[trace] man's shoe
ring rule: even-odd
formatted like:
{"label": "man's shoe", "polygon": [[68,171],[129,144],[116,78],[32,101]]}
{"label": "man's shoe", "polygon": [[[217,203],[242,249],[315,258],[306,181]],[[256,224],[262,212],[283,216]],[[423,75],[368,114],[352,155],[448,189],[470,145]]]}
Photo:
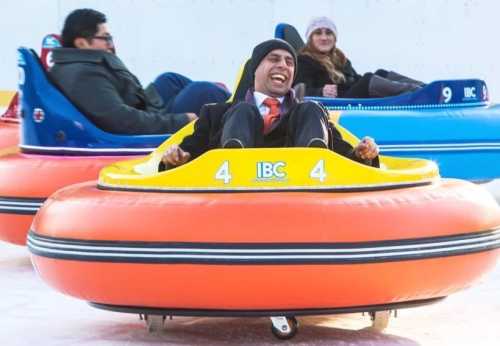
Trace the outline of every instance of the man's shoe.
{"label": "man's shoe", "polygon": [[314,138],[310,140],[307,146],[309,147],[318,148],[328,149],[328,146],[324,140],[319,138]]}
{"label": "man's shoe", "polygon": [[222,147],[225,149],[230,149],[228,148],[235,149],[240,149],[244,148],[244,146],[242,142],[238,139],[234,138],[230,138],[224,143]]}

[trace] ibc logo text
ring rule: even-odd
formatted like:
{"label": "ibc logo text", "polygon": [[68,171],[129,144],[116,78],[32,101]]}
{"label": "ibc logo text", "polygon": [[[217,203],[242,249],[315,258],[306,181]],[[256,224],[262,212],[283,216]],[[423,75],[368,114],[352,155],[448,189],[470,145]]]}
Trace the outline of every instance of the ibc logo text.
{"label": "ibc logo text", "polygon": [[467,98],[476,98],[476,88],[474,87],[465,87],[464,90],[464,97]]}
{"label": "ibc logo text", "polygon": [[287,176],[284,170],[286,166],[286,162],[277,161],[279,162],[257,162],[257,180],[284,180]]}

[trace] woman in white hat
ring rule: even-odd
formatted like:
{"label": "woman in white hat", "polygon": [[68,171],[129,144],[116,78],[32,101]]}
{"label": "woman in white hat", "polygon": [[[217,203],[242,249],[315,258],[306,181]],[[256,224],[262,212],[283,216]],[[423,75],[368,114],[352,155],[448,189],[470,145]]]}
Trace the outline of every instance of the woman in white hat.
{"label": "woman in white hat", "polygon": [[331,19],[324,17],[316,17],[311,20],[306,31],[307,44],[299,51],[298,60],[298,72],[295,84],[304,83],[306,87],[306,96],[313,96],[355,98],[366,98],[392,96],[416,90],[423,86],[423,83],[403,76],[391,71],[379,70],[374,73],[367,73],[362,76],[355,71],[350,61],[340,49],[336,47],[338,32],[336,26]]}

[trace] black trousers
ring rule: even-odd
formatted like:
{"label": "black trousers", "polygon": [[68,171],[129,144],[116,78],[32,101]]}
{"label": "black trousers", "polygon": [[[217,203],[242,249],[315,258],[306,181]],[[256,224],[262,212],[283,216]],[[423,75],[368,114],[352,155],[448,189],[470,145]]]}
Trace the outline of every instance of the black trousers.
{"label": "black trousers", "polygon": [[[379,69],[374,73],[366,73],[355,83],[345,90],[341,91],[339,97],[346,98],[371,98],[375,97],[370,93],[370,82],[374,75],[381,77],[393,82],[413,83],[417,85],[424,86],[425,84],[423,83],[398,74],[396,74],[397,78],[391,77],[391,73],[388,71],[383,69]],[[386,95],[389,96],[394,96],[392,95]],[[410,91],[413,89],[409,89]]]}
{"label": "black trousers", "polygon": [[352,85],[346,90],[339,95],[339,97],[346,98],[370,98],[369,91],[369,85],[370,81],[373,76],[373,73],[365,73],[361,78]]}
{"label": "black trousers", "polygon": [[256,106],[246,102],[241,102],[232,106],[224,115],[222,121],[223,125],[220,145],[223,146],[229,139],[238,139],[246,148],[259,147],[307,147],[313,139],[321,139],[326,145],[328,142],[328,121],[327,116],[322,108],[317,104],[313,102],[305,102],[296,104],[287,112],[281,115],[280,119],[274,123],[270,132],[264,136],[263,131],[263,118]]}

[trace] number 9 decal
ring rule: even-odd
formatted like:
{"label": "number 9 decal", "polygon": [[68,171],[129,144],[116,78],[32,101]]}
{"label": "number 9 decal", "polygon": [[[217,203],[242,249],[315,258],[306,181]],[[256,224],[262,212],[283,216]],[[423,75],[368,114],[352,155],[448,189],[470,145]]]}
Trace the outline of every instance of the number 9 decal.
{"label": "number 9 decal", "polygon": [[444,103],[447,103],[451,101],[452,97],[452,91],[450,87],[444,87],[442,90],[442,95],[444,98]]}

